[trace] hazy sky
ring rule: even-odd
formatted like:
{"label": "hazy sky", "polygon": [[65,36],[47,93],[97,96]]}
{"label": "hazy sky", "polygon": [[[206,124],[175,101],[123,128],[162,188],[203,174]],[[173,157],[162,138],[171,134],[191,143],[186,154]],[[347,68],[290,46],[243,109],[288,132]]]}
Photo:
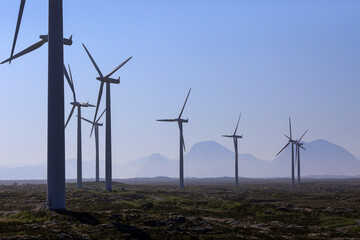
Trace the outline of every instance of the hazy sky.
{"label": "hazy sky", "polygon": [[[156,122],[158,118],[174,118],[178,116],[189,88],[193,88],[183,118],[189,118],[189,123],[184,125],[184,135],[187,149],[197,142],[205,140],[214,140],[233,150],[233,141],[220,135],[233,133],[239,112],[243,113],[238,132],[244,136],[239,145],[239,153],[249,153],[261,159],[271,160],[287,141],[283,134],[288,134],[288,116],[292,116],[294,137],[298,137],[309,127],[305,142],[322,138],[344,147],[356,156],[360,157],[360,30],[360,1],[213,1],[209,0],[175,1],[64,0],[64,36],[68,37],[73,33],[73,45],[64,47],[66,64],[71,63],[77,99],[95,104],[100,82],[96,80],[97,73],[81,45],[85,43],[103,73],[107,73],[131,55],[133,59],[113,76],[121,76],[121,85],[111,85],[112,98],[113,156],[114,165],[156,153],[160,153],[174,159],[178,157],[179,145],[179,133],[177,124]],[[0,97],[2,116],[0,120],[0,166],[31,165],[46,161],[47,111],[47,44],[39,49],[8,64],[0,65]],[[27,0],[15,52],[20,51],[39,40],[38,36],[47,33],[47,1],[35,1]],[[9,58],[20,1],[2,0],[0,4],[0,60]],[[76,158],[76,121],[73,117],[66,130],[66,158]],[[94,160],[94,138],[89,139],[90,125],[83,122],[83,160]],[[72,95],[69,86],[65,82],[65,113],[67,117],[71,108]],[[101,145],[101,158],[104,159],[104,126],[100,129]],[[83,109],[83,116],[93,118],[94,109]],[[104,93],[100,112],[104,108]]]}

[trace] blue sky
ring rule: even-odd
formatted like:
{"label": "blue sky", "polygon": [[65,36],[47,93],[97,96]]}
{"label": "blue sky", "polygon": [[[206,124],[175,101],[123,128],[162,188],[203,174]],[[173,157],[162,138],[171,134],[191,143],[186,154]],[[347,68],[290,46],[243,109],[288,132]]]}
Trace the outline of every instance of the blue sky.
{"label": "blue sky", "polygon": [[[197,142],[205,140],[214,140],[232,149],[232,141],[220,135],[233,133],[239,112],[243,114],[239,127],[239,133],[244,135],[239,147],[239,153],[249,153],[259,158],[271,160],[287,141],[283,135],[288,132],[288,116],[292,116],[294,137],[299,137],[306,129],[310,129],[304,141],[310,141],[322,138],[344,147],[356,156],[360,157],[360,91],[360,34],[359,1],[136,1],[64,0],[64,37],[73,36],[73,47],[65,46],[65,64],[71,64],[78,100],[96,103],[99,83],[96,79],[97,74],[81,45],[84,42],[104,74],[130,56],[134,58],[113,76],[121,76],[121,85],[112,85],[113,159],[116,165],[158,152],[173,159],[178,157],[179,132],[176,124],[155,122],[156,119],[177,117],[190,86],[192,91],[183,117],[189,118],[189,123],[184,126],[184,134],[187,149]],[[31,165],[46,161],[47,87],[47,44],[40,49],[14,61],[11,65],[0,65],[0,76],[2,116],[0,120],[0,166]],[[38,35],[47,33],[47,1],[33,1],[27,0],[18,39],[17,52],[38,41]],[[4,0],[0,4],[0,58],[5,59],[9,57],[20,1]],[[74,117],[66,130],[66,158],[76,158],[76,122]],[[94,139],[89,138],[90,126],[83,123],[83,157],[85,161],[94,159]],[[66,82],[65,113],[67,117],[71,108],[72,95]],[[101,153],[104,157],[104,128],[100,128]],[[95,109],[83,109],[83,116],[92,118]],[[104,108],[104,99],[100,111]]]}

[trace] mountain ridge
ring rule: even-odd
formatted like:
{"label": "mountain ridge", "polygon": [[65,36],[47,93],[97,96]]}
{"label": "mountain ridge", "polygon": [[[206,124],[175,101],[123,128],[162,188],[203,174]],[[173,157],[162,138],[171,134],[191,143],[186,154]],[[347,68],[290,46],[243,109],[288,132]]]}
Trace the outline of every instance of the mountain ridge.
{"label": "mountain ridge", "polygon": [[[318,139],[310,142],[304,142],[304,147],[307,151],[301,150],[301,175],[312,177],[356,177],[360,175],[360,161],[352,154],[342,147],[323,139]],[[184,173],[186,178],[209,178],[230,177],[234,177],[234,152],[215,141],[209,140],[199,142],[193,145],[189,151],[184,155]],[[120,165],[113,165],[113,172],[114,178],[151,178],[161,176],[175,178],[179,177],[179,163],[177,159],[170,159],[159,153],[155,153],[150,156],[136,159]],[[291,147],[287,147],[278,157],[270,161],[259,159],[248,153],[239,154],[239,176],[249,178],[282,178],[291,176]],[[35,166],[5,167],[0,167],[0,179],[6,180],[21,179],[46,179],[46,162]],[[95,174],[95,161],[83,161],[83,178],[93,178]],[[76,179],[76,159],[68,159],[66,162],[66,179]],[[100,160],[100,176],[103,177],[104,165],[104,161]]]}
{"label": "mountain ridge", "polygon": [[[340,146],[323,139],[318,139],[310,142],[304,142],[304,146],[308,151],[301,151],[301,175],[318,176],[358,176],[360,172],[360,161],[344,148]],[[234,152],[218,143],[212,140],[199,142],[193,145],[189,152],[185,154],[184,159],[185,177],[197,177],[201,178],[214,177],[230,177],[234,175]],[[243,154],[239,154],[239,175],[243,177],[261,178],[288,177],[291,175],[291,151],[289,146],[284,152],[274,159],[270,161],[259,159],[248,153]],[[142,166],[141,173],[134,177],[142,177],[143,174],[148,177],[156,177],[153,173],[155,167],[158,175],[172,177],[178,177],[178,160],[174,160],[168,159],[167,165],[167,169],[163,169],[162,166],[156,166],[156,164],[149,164]],[[322,167],[327,163],[332,163],[327,167]],[[163,160],[166,158],[160,154]],[[122,166],[126,169],[126,163]]]}

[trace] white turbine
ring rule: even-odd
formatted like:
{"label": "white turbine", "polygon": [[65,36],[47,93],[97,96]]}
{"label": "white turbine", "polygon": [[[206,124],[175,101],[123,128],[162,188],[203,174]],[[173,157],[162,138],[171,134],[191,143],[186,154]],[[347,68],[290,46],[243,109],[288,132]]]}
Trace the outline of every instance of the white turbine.
{"label": "white turbine", "polygon": [[285,135],[288,139],[288,143],[282,148],[284,149],[281,149],[279,153],[275,155],[278,156],[291,142],[292,148],[292,157],[291,164],[292,180],[292,186],[293,188],[295,184],[294,167],[294,163],[295,165],[294,158],[294,148],[295,140],[292,139],[292,133],[291,124],[291,120],[289,116],[289,125],[290,133],[290,137],[289,137],[286,135]]}
{"label": "white turbine", "polygon": [[71,118],[76,107],[77,107],[78,115],[80,118],[78,118],[77,125],[77,186],[78,188],[82,188],[82,147],[81,128],[81,108],[84,107],[96,107],[93,105],[88,103],[78,102],[76,99],[76,95],[74,87],[72,75],[71,70],[69,64],[69,69],[70,77],[64,65],[64,74],[71,89],[73,94],[73,102],[69,103],[73,106],[70,113],[65,125],[65,129]]}
{"label": "white turbine", "polygon": [[65,149],[64,126],[64,89],[63,66],[63,44],[72,45],[72,39],[63,39],[63,7],[62,0],[48,0],[48,35],[44,35],[40,36],[41,40],[28,48],[13,56],[26,0],[21,0],[13,43],[11,51],[10,58],[1,63],[9,62],[13,59],[30,52],[42,46],[45,42],[49,42],[48,49],[48,113],[47,132],[48,136],[47,140],[47,205],[49,209],[66,209],[65,188]]}
{"label": "white turbine", "polygon": [[101,118],[105,112],[107,110],[105,109],[97,120],[94,122],[82,117],[80,118],[83,120],[93,125],[95,130],[95,141],[96,159],[96,166],[95,170],[96,182],[99,182],[99,137],[98,128],[99,126],[103,126],[103,123],[98,123],[98,122]]}
{"label": "white turbine", "polygon": [[[117,80],[109,77],[113,74],[130,60],[133,57],[130,57],[118,66],[112,71],[108,74],[104,76],[98,67],[96,63],[87,49],[83,43],[83,46],[99,75],[96,79],[100,81],[100,86],[98,98],[95,112],[94,121],[96,120],[98,110],[100,105],[103,89],[104,83],[106,83],[106,131],[105,154],[105,182],[107,191],[112,191],[112,160],[111,137],[111,114],[110,93],[110,83],[119,84],[120,82],[120,76]],[[93,125],[91,132],[91,134],[94,128]]]}
{"label": "white turbine", "polygon": [[184,188],[184,176],[183,157],[183,152],[187,150],[185,150],[185,145],[183,135],[183,128],[182,124],[184,123],[188,123],[188,119],[181,119],[181,117],[188,99],[189,95],[191,91],[191,88],[190,88],[185,101],[182,109],[178,118],[174,119],[161,119],[156,121],[171,122],[177,122],[179,127],[180,133],[180,159],[179,157],[180,170],[179,174],[180,188]]}
{"label": "white turbine", "polygon": [[302,150],[307,150],[303,147],[303,143],[301,141],[302,139],[308,131],[307,129],[304,134],[303,134],[299,140],[296,140],[294,144],[296,145],[296,159],[297,167],[296,165],[298,172],[298,182],[299,186],[301,182],[300,179],[301,179],[300,174],[300,148],[304,149]]}
{"label": "white turbine", "polygon": [[239,123],[241,117],[241,113],[240,113],[236,127],[234,132],[233,135],[223,135],[223,137],[228,137],[233,138],[235,151],[235,186],[238,187],[238,139],[243,137],[241,136],[243,135],[236,135]]}

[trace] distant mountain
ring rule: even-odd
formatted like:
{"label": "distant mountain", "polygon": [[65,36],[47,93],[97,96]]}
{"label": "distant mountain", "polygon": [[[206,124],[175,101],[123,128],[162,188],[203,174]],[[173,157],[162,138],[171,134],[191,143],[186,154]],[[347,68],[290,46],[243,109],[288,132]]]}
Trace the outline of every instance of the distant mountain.
{"label": "distant mountain", "polygon": [[173,177],[178,175],[178,161],[172,161],[165,157],[160,154],[154,154],[149,157],[147,161],[139,170],[136,175],[136,177],[153,177],[162,176]]}
{"label": "distant mountain", "polygon": [[[205,142],[200,142],[194,145],[189,152],[185,156],[184,165],[186,177],[215,177],[234,176],[235,172],[235,154],[231,151],[218,143],[214,141],[203,141]],[[246,177],[260,177],[268,164],[265,160],[260,160],[249,154],[239,154],[239,175]]]}
{"label": "distant mountain", "polygon": [[[303,144],[306,151],[301,149],[301,175],[315,177],[335,177],[356,176],[360,176],[360,161],[345,149],[337,145],[321,139]],[[234,152],[214,141],[204,141],[195,144],[184,156],[184,171],[185,177],[207,178],[222,177],[233,177],[235,170]],[[160,176],[167,177],[178,178],[179,174],[179,161],[175,160],[169,159],[158,153],[150,156],[131,161],[121,165],[113,165],[113,178],[150,178]],[[283,153],[272,161],[267,161],[256,158],[249,154],[239,154],[239,176],[250,178],[289,177],[291,174],[291,145]],[[46,163],[35,166],[27,166],[11,168],[0,168],[0,179],[6,180],[21,179],[46,179]],[[95,161],[83,161],[83,178],[94,178],[95,174]],[[70,159],[66,161],[66,179],[76,179],[76,159]],[[100,177],[104,177],[104,161],[100,161]]]}
{"label": "distant mountain", "polygon": [[[47,165],[44,161],[44,163],[38,165],[32,166],[10,167],[0,167],[0,179],[4,180],[27,179],[46,179],[47,175]],[[69,159],[65,161],[66,175],[66,179],[76,179],[77,173],[77,159]],[[82,165],[83,173],[82,171],[83,178],[95,178],[95,161],[83,161]],[[100,176],[104,176],[103,172],[104,170],[103,165],[104,167],[104,161],[100,161]]]}
{"label": "distant mountain", "polygon": [[32,166],[12,167],[4,167],[0,168],[0,179],[3,180],[7,180],[28,179],[46,179],[47,172],[46,165],[47,164],[43,164],[41,165]]}
{"label": "distant mountain", "polygon": [[140,169],[148,162],[151,157],[150,155],[150,157],[146,157],[137,159],[126,163],[121,165],[115,165],[113,170],[113,174],[122,178],[132,178],[137,176]]}
{"label": "distant mountain", "polygon": [[[184,173],[185,177],[196,177],[200,178],[211,177],[215,177],[234,176],[234,168],[235,164],[234,157],[234,153],[218,143],[214,141],[204,141],[194,145],[184,157]],[[131,176],[129,174],[121,175],[118,177],[149,177],[164,176],[177,178],[179,175],[179,160],[171,160],[159,154],[154,154],[149,157],[131,161],[119,167],[125,171],[127,169],[134,170],[138,168],[137,173]],[[262,177],[269,163],[258,159],[249,154],[239,154],[239,175],[247,177]],[[248,171],[250,167],[253,171]],[[133,166],[137,166],[134,169]]]}
{"label": "distant mountain", "polygon": [[[82,164],[82,174],[83,178],[95,178],[95,170],[96,166],[95,164],[95,160],[89,161],[84,161],[83,159]],[[77,159],[67,159],[65,164],[66,170],[66,179],[76,179],[77,177]],[[99,169],[100,177],[104,177],[104,168],[105,164],[104,160],[100,160],[99,163]]]}
{"label": "distant mountain", "polygon": [[[355,176],[360,174],[360,161],[345,149],[337,145],[321,139],[308,143],[305,142],[303,146],[306,150],[301,150],[300,154],[301,158],[301,175],[305,176],[308,175],[334,175],[332,176],[340,175]],[[279,157],[273,160],[271,168],[275,176],[290,176],[291,172],[291,147],[289,146]],[[287,175],[283,173],[287,171]]]}
{"label": "distant mountain", "polygon": [[[325,177],[356,176],[360,175],[360,161],[345,149],[337,145],[324,140],[318,140],[308,143],[304,142],[304,147],[307,151],[301,150],[301,176],[323,176]],[[203,141],[195,144],[184,157],[184,171],[185,177],[196,177],[200,178],[213,177],[222,177],[226,176],[233,177],[235,164],[234,156],[234,152],[214,141]],[[272,161],[260,160],[249,154],[239,154],[239,176],[244,177],[258,178],[281,177],[287,177],[291,176],[291,146],[289,146],[281,155]],[[171,160],[159,154],[155,154],[149,157],[141,159],[141,166],[135,175],[125,177],[154,177],[158,176],[179,177],[179,164],[178,160]],[[129,162],[121,167],[127,169],[130,164],[140,159]]]}

